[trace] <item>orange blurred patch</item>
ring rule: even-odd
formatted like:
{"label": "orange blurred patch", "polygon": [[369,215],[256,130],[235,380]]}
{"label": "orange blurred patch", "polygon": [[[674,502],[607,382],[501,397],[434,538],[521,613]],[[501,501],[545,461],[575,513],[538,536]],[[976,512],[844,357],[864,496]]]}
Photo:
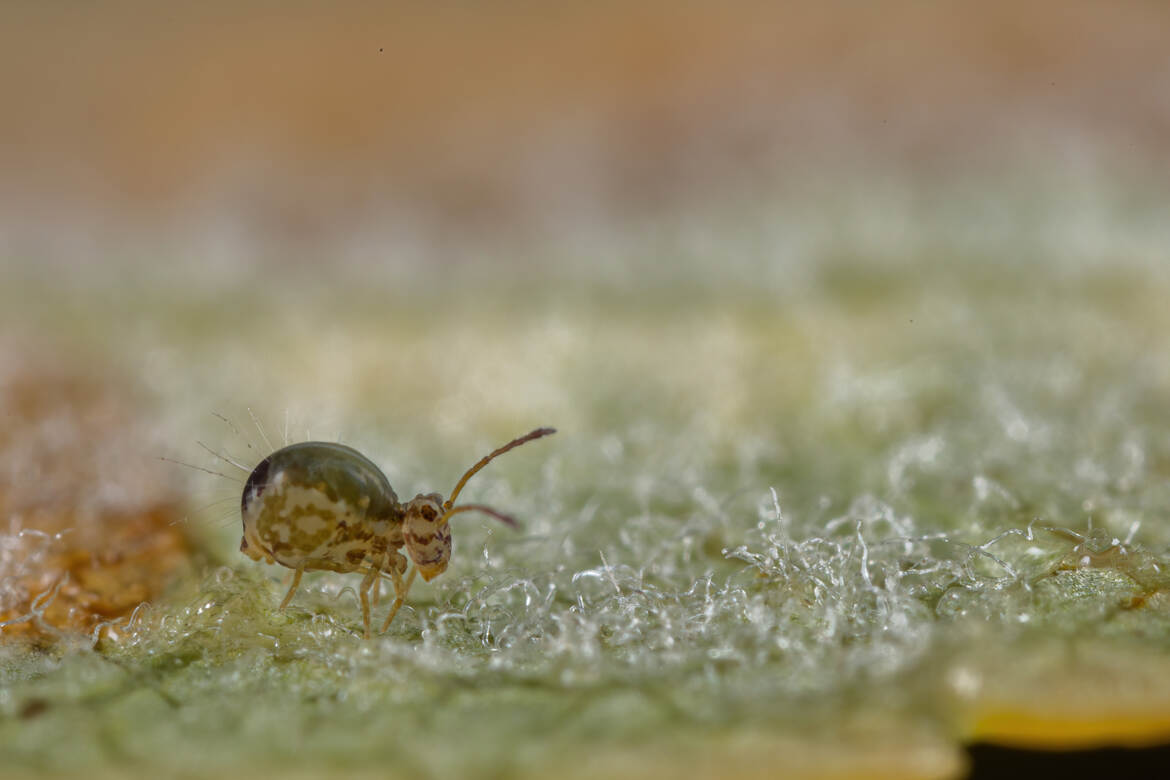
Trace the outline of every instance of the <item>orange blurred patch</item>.
{"label": "orange blurred patch", "polygon": [[486,221],[545,207],[550,201],[637,204],[706,190],[696,184],[725,176],[755,176],[762,164],[860,158],[908,163],[1001,161],[1008,140],[1065,133],[1138,156],[1164,152],[1169,116],[1164,98],[1166,4],[1125,0],[1113,3],[993,0],[978,4],[685,2],[436,4],[343,2],[326,4],[250,1],[168,6],[138,2],[92,5],[16,4],[0,29],[0,93],[5,95],[5,122],[0,128],[0,207],[59,223],[62,209],[125,209],[149,220],[210,212],[236,215],[260,233],[311,235],[382,217],[405,204],[455,220]]}
{"label": "orange blurred patch", "polygon": [[128,617],[139,604],[157,599],[189,559],[191,547],[174,522],[179,518],[178,501],[143,452],[144,444],[125,389],[92,377],[36,368],[19,359],[8,365],[9,375],[0,375],[0,409],[6,421],[0,432],[0,515],[8,525],[0,535],[0,622],[13,621],[0,629],[0,636],[26,636],[48,641],[62,632],[91,633],[100,624]]}

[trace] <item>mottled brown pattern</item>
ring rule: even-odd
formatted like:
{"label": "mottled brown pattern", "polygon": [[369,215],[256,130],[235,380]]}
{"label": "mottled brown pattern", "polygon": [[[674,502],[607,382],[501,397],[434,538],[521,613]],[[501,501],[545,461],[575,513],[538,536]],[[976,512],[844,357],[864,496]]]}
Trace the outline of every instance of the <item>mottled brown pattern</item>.
{"label": "mottled brown pattern", "polygon": [[419,497],[409,504],[403,531],[407,551],[425,580],[429,581],[446,570],[452,550],[450,526],[445,521],[440,525],[438,521],[442,507],[441,498],[437,496]]}
{"label": "mottled brown pattern", "polygon": [[[359,591],[366,637],[370,637],[370,591],[382,571],[393,576],[396,599],[382,628],[386,629],[403,603],[416,572],[428,581],[446,570],[452,549],[450,528],[447,521],[453,512],[478,510],[510,522],[515,522],[489,508],[468,504],[450,511],[451,503],[436,493],[417,496],[403,507],[377,464],[346,445],[323,442],[307,442],[287,446],[267,456],[245,485],[242,507],[244,538],[240,549],[256,560],[263,558],[295,570],[296,574],[281,605],[282,610],[291,600],[305,571],[322,570],[366,573]],[[542,427],[490,453],[464,474],[451,495],[455,496],[469,478],[495,457],[527,441],[555,432]],[[262,492],[253,487],[260,468],[268,477]],[[407,560],[398,550],[404,547],[415,567],[404,580],[401,576],[407,569]]]}
{"label": "mottled brown pattern", "polygon": [[409,543],[420,546],[427,546],[436,538],[436,534],[432,533],[428,534],[416,534],[408,531],[404,534],[406,539]]}

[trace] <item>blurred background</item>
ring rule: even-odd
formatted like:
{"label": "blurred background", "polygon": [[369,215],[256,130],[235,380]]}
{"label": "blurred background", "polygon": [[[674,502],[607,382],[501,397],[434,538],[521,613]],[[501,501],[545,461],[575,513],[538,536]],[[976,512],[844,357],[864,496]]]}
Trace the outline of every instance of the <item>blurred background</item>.
{"label": "blurred background", "polygon": [[[7,0],[0,18],[0,627],[50,645],[75,628],[134,667],[142,650],[178,661],[142,672],[225,745],[248,735],[226,764],[301,750],[327,763],[353,735],[437,776],[515,772],[527,753],[446,751],[429,742],[440,729],[394,731],[333,703],[339,690],[377,711],[397,701],[430,713],[434,693],[481,679],[501,718],[476,717],[479,698],[449,709],[451,729],[478,747],[551,732],[530,755],[565,767],[557,742],[639,745],[689,732],[729,742],[763,728],[741,771],[833,759],[832,724],[853,724],[849,744],[878,746],[896,776],[954,776],[957,740],[985,737],[1061,746],[1072,740],[1165,739],[1170,689],[1115,647],[1051,661],[1050,637],[1106,636],[1149,651],[1170,636],[1164,559],[1170,546],[1170,353],[1170,5],[1146,0],[964,3],[583,2],[40,2]],[[238,556],[238,471],[211,450],[251,466],[283,440],[340,439],[371,455],[403,497],[449,486],[483,452],[540,424],[561,429],[476,476],[476,497],[525,519],[521,537],[469,522],[460,532],[450,576],[415,587],[415,605],[369,655],[346,643],[356,618],[342,578],[308,577],[301,612],[274,617],[281,573]],[[81,667],[0,701],[0,744],[27,767],[68,767],[53,749],[66,734],[116,765],[125,754],[184,768],[212,760],[198,731],[162,735],[165,717],[113,735],[89,729],[92,676]],[[1003,566],[961,551],[1038,519],[1077,532],[1001,552]],[[279,637],[280,651],[226,643],[209,650],[198,637]],[[1062,580],[1094,528],[1093,572]],[[251,694],[213,675],[244,657]],[[191,658],[211,659],[195,694],[181,676]],[[519,604],[516,576],[550,595]],[[680,701],[606,699],[629,688]],[[690,763],[668,743],[650,764]],[[42,726],[33,736],[17,727],[27,708]],[[288,711],[305,712],[305,728],[284,726]],[[155,605],[137,625],[129,617],[144,600]]]}
{"label": "blurred background", "polygon": [[48,4],[18,1],[4,7],[0,78],[6,118],[0,130],[0,223],[7,258],[57,258],[73,265],[128,246],[205,262],[332,262],[356,256],[377,263],[451,263],[475,254],[476,241],[536,235],[563,242],[683,210],[789,197],[797,208],[870,199],[875,209],[912,209],[945,196],[970,199],[967,231],[994,231],[1025,217],[1013,199],[1021,189],[1047,187],[1077,204],[1105,197],[1105,189],[1159,188],[1165,180],[1170,115],[1165,10],[1155,2],[1044,2],[825,4],[664,2],[606,3],[211,3],[161,10],[149,3]]}

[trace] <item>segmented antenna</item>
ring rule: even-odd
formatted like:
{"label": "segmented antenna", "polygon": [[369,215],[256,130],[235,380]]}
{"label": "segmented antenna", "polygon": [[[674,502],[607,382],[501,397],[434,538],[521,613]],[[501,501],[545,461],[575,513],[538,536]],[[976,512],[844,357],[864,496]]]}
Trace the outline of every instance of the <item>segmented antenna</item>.
{"label": "segmented antenna", "polygon": [[552,434],[557,431],[553,428],[538,428],[525,435],[515,439],[492,452],[483,458],[467,471],[459,481],[443,505],[447,515],[452,514],[451,510],[457,497],[469,479],[496,457],[527,442]]}
{"label": "segmented antenna", "polygon": [[512,517],[487,506],[478,504],[464,504],[457,507],[447,509],[439,521],[438,525],[442,525],[447,522],[452,515],[463,512],[472,511],[477,511],[489,515],[514,528],[519,528],[518,522]]}

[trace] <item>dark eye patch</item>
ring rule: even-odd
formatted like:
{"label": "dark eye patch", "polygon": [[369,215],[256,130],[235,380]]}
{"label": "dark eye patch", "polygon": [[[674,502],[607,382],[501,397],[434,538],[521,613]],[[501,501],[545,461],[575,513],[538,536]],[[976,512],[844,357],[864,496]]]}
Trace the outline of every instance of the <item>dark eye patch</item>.
{"label": "dark eye patch", "polygon": [[241,514],[245,513],[250,503],[260,496],[266,487],[271,464],[271,457],[266,457],[253,470],[245,484],[241,499]]}

